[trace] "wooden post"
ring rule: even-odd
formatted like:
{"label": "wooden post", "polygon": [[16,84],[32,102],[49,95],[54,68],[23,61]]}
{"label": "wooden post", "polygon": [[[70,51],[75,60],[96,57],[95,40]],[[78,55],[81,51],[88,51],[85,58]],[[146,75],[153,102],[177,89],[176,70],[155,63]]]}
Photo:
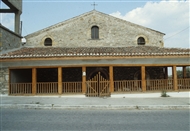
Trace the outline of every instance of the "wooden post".
{"label": "wooden post", "polygon": [[165,79],[168,79],[168,67],[165,67]]}
{"label": "wooden post", "polygon": [[186,78],[186,66],[183,66],[183,78]]}
{"label": "wooden post", "polygon": [[178,90],[177,77],[176,66],[174,66],[172,67],[173,77],[173,85],[174,91],[177,91]]}
{"label": "wooden post", "polygon": [[82,93],[85,94],[86,92],[86,67],[84,65],[82,68]]}
{"label": "wooden post", "polygon": [[145,92],[146,90],[146,85],[145,72],[146,74],[145,70],[145,66],[141,66],[141,79],[142,91]]}
{"label": "wooden post", "polygon": [[32,68],[32,94],[35,95],[36,93],[36,85],[37,77],[36,79],[37,75],[37,71],[36,68]]}
{"label": "wooden post", "polygon": [[114,87],[113,74],[113,66],[109,66],[109,71],[110,85],[110,92],[114,92]]}
{"label": "wooden post", "polygon": [[58,94],[61,95],[62,93],[62,67],[58,67]]}
{"label": "wooden post", "polygon": [[11,70],[9,69],[8,68],[9,72],[9,81],[8,79],[9,83],[8,82],[9,87],[8,85],[9,89],[8,95],[12,94],[11,93],[10,90],[11,92],[11,86],[10,88],[11,80]]}

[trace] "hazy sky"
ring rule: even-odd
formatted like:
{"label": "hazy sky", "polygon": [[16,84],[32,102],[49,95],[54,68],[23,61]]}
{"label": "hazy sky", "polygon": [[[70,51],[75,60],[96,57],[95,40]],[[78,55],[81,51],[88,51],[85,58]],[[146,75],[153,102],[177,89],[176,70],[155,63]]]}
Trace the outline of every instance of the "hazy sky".
{"label": "hazy sky", "polygon": [[[25,36],[31,33],[63,21],[77,16],[84,13],[91,11],[94,7],[91,5],[94,1],[98,5],[95,7],[97,11],[99,11],[140,25],[159,31],[165,33],[164,39],[165,47],[176,47],[189,48],[189,4],[189,0],[154,0],[150,1],[142,0],[93,0],[95,1],[87,0],[23,0],[23,12],[21,16],[21,21],[23,21],[22,36]],[[0,20],[1,24],[13,31],[14,19],[14,14],[0,14]],[[1,8],[7,8],[1,0]]]}

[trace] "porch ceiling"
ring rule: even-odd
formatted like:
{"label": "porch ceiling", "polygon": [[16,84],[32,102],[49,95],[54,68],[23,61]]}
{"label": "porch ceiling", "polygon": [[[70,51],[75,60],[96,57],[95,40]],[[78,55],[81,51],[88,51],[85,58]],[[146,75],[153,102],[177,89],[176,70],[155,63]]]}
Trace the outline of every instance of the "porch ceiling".
{"label": "porch ceiling", "polygon": [[190,49],[180,48],[163,48],[151,46],[132,46],[128,47],[77,47],[73,48],[55,47],[33,47],[35,48],[24,47],[18,50],[7,53],[0,55],[0,59],[14,59],[23,58],[21,59],[28,58],[43,58],[72,57],[87,57],[91,56],[95,57],[110,56],[110,57],[115,56],[113,57],[121,56],[125,57],[126,56],[132,56],[130,57],[137,56],[189,56],[190,54]]}

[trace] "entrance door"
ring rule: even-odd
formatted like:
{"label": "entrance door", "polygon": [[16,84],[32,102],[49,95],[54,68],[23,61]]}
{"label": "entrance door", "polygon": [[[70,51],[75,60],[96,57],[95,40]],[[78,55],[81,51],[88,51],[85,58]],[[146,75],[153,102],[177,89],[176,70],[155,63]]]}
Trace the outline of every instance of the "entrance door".
{"label": "entrance door", "polygon": [[110,88],[110,84],[109,80],[105,79],[101,74],[101,72],[98,72],[94,77],[87,81],[86,82],[86,89],[87,87],[86,92],[87,90],[86,95],[88,97],[99,97],[110,96],[110,91],[109,86]]}

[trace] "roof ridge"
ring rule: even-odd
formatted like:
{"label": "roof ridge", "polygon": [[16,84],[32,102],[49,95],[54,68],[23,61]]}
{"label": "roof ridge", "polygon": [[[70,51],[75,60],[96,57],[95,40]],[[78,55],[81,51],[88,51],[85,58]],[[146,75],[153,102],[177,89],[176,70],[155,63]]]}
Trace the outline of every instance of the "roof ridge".
{"label": "roof ridge", "polygon": [[26,37],[24,38],[31,37],[44,31],[46,31],[50,29],[57,28],[55,27],[60,27],[62,25],[66,24],[72,20],[79,18],[83,16],[88,15],[93,13],[97,13],[102,14],[115,19],[125,22],[131,25],[131,24],[133,25],[140,26],[138,27],[143,28],[151,30],[155,32],[157,32],[165,35],[165,34],[161,32],[147,27],[134,23],[128,21],[120,18],[118,18],[109,14],[104,13],[96,10],[92,10],[88,12],[86,12],[81,14],[70,18],[59,22],[55,24],[51,25],[47,27],[34,32],[23,37]]}

